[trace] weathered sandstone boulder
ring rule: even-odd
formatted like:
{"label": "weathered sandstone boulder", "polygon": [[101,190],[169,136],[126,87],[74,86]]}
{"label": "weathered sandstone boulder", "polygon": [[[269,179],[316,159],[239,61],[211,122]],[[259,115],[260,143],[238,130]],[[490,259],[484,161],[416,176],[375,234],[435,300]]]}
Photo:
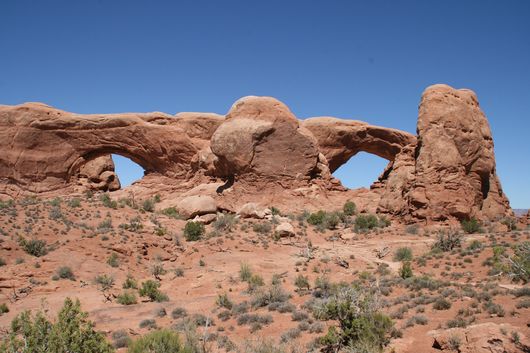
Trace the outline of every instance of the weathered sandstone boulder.
{"label": "weathered sandstone boulder", "polygon": [[271,210],[256,203],[251,202],[243,205],[237,212],[238,215],[242,218],[252,218],[263,219],[272,214]]}
{"label": "weathered sandstone boulder", "polygon": [[114,191],[120,189],[120,182],[118,177],[114,171],[114,164],[112,158],[108,155],[104,156],[101,156],[88,161],[80,167],[78,176],[80,184],[91,190]]}
{"label": "weathered sandstone boulder", "polygon": [[295,232],[294,228],[291,223],[287,222],[284,221],[277,225],[275,229],[276,234],[281,237],[290,237],[295,236]]}
{"label": "weathered sandstone boulder", "polygon": [[215,214],[217,211],[217,205],[215,200],[210,196],[206,196],[198,195],[196,196],[190,196],[183,199],[177,204],[176,208],[179,214],[188,219],[192,218],[196,216],[201,216],[207,214]]}
{"label": "weathered sandstone boulder", "polygon": [[[431,331],[430,334],[433,338],[433,348],[443,351],[456,351],[455,347],[458,342],[457,351],[463,353],[513,353],[526,351],[530,348],[528,340],[518,329],[508,324],[497,324],[489,322],[470,326],[465,328],[455,328],[444,330]],[[502,331],[507,332],[517,332],[520,338],[518,344],[515,344],[508,335],[502,333]]]}
{"label": "weathered sandstone boulder", "polygon": [[232,107],[227,115],[226,121],[216,130],[211,139],[211,149],[218,159],[216,163],[218,175],[224,176],[249,174],[260,178],[275,179],[309,179],[314,172],[318,161],[319,150],[315,139],[310,132],[303,128],[295,117],[284,104],[271,97],[258,97],[250,96],[238,100]]}

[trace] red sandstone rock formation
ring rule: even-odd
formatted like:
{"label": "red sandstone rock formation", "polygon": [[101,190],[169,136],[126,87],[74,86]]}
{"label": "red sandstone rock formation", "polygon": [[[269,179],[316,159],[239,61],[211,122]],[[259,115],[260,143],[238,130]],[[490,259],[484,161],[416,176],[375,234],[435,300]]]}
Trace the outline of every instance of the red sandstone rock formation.
{"label": "red sandstone rock formation", "polygon": [[384,185],[380,205],[381,210],[400,215],[409,215],[415,218],[440,220],[455,217],[459,219],[474,217],[491,219],[512,214],[507,199],[503,193],[496,171],[492,136],[488,122],[478,103],[476,95],[470,90],[457,90],[445,85],[435,85],[426,89],[421,99],[417,128],[419,141],[403,148],[381,178]]}
{"label": "red sandstone rock formation", "polygon": [[225,121],[212,136],[211,149],[218,158],[216,162],[217,170],[220,175],[237,175],[252,174],[260,178],[279,179],[288,178],[309,179],[316,169],[319,151],[316,141],[312,134],[301,126],[298,120],[283,103],[269,97],[246,97],[237,101],[230,110]]}
{"label": "red sandstone rock formation", "polygon": [[411,219],[441,220],[451,218],[494,218],[511,214],[508,202],[502,191],[495,169],[492,137],[487,120],[480,108],[475,94],[468,90],[456,90],[444,85],[434,85],[425,91],[420,105],[417,137],[399,130],[369,125],[363,122],[328,118],[315,118],[299,121],[284,104],[271,97],[245,97],[236,102],[225,117],[206,113],[181,113],[174,116],[162,113],[128,114],[102,114],[82,115],[65,112],[42,104],[30,103],[17,106],[0,106],[0,193],[13,195],[21,190],[38,193],[54,190],[66,190],[75,185],[104,190],[119,189],[119,182],[107,160],[109,154],[116,153],[130,158],[146,169],[145,189],[151,189],[157,185],[168,187],[167,181],[189,188],[202,183],[219,182],[219,178],[237,183],[245,183],[247,193],[262,193],[267,184],[275,183],[288,190],[310,190],[312,194],[336,190],[337,181],[330,174],[361,150],[389,159],[390,163],[367,197],[372,198],[380,211]]}
{"label": "red sandstone rock formation", "polygon": [[114,163],[109,154],[104,156],[101,156],[88,161],[81,166],[78,176],[78,183],[86,189],[108,191],[114,191],[120,189],[121,185],[118,177],[114,171]]}

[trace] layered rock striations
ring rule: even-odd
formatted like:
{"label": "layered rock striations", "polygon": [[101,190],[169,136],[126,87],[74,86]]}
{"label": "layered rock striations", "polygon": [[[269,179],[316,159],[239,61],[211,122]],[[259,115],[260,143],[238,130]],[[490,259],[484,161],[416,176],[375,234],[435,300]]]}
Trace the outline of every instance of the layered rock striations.
{"label": "layered rock striations", "polygon": [[298,120],[286,105],[271,97],[245,97],[235,102],[226,116],[207,113],[181,113],[174,115],[159,113],[99,114],[83,115],[70,113],[37,103],[28,103],[16,106],[0,106],[0,193],[14,195],[20,192],[37,193],[85,188],[111,191],[120,188],[109,154],[116,153],[130,158],[145,169],[149,182],[149,188],[156,187],[156,179],[166,187],[168,181],[191,188],[200,184],[226,182],[225,189],[241,183],[249,187],[248,192],[266,192],[265,186],[274,183],[286,190],[300,190],[305,187],[326,197],[328,191],[337,189],[337,182],[330,174],[362,150],[389,160],[389,164],[370,192],[379,211],[410,219],[493,218],[512,213],[496,174],[491,131],[474,93],[468,90],[456,90],[446,85],[434,85],[424,92],[420,106],[416,136],[399,130],[371,125],[363,122],[326,117]]}

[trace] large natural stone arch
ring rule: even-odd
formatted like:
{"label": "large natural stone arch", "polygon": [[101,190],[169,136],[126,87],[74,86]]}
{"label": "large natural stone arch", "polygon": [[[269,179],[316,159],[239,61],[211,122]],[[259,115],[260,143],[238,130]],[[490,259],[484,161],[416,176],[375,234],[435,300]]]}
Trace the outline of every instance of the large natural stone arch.
{"label": "large natural stone arch", "polygon": [[75,114],[56,109],[43,104],[28,103],[18,106],[0,106],[0,136],[2,143],[0,158],[0,177],[8,184],[15,184],[23,189],[34,192],[49,191],[67,186],[83,164],[97,157],[116,153],[127,157],[139,164],[149,173],[156,173],[173,178],[186,178],[191,170],[191,162],[198,151],[209,144],[209,139],[224,117],[215,114],[185,113],[174,116],[162,113],[129,114],[95,114],[87,115]]}

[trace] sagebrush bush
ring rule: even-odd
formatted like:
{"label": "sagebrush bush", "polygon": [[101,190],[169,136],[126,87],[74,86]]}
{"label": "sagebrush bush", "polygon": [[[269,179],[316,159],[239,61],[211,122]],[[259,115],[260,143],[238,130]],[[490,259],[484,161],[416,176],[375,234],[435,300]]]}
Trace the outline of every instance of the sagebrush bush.
{"label": "sagebrush bush", "polygon": [[63,266],[58,269],[57,270],[57,276],[62,279],[68,279],[74,281],[75,279],[74,273],[73,272],[71,268],[67,266]]}
{"label": "sagebrush bush", "polygon": [[107,264],[112,267],[115,268],[119,267],[119,259],[118,255],[115,252],[111,253],[111,254],[107,260]]}
{"label": "sagebrush bush", "polygon": [[178,319],[186,317],[188,314],[185,308],[180,307],[176,307],[171,313],[172,318],[174,319]]}
{"label": "sagebrush bush", "polygon": [[317,229],[322,231],[326,229],[335,229],[340,222],[344,219],[344,214],[337,212],[328,212],[321,210],[310,214],[307,218],[308,223],[317,227]]}
{"label": "sagebrush bush", "polygon": [[404,262],[403,262],[399,272],[400,277],[404,279],[409,278],[413,276],[413,273],[410,261],[406,261]]}
{"label": "sagebrush bush", "polygon": [[154,212],[154,206],[155,202],[154,200],[150,198],[143,201],[142,205],[142,209],[147,212]]}
{"label": "sagebrush bush", "polygon": [[188,221],[185,226],[184,231],[184,236],[187,241],[195,241],[200,240],[204,233],[205,229],[203,224],[198,222]]}
{"label": "sagebrush bush", "polygon": [[125,289],[136,289],[138,288],[138,284],[136,280],[131,274],[127,274],[126,280],[124,282],[122,288]]}
{"label": "sagebrush bush", "polygon": [[222,231],[231,232],[236,224],[237,224],[237,220],[234,214],[227,213],[223,213],[218,215],[216,219],[212,224],[215,230],[218,231]]}
{"label": "sagebrush bush", "polygon": [[401,247],[397,249],[394,255],[394,261],[412,261],[413,257],[412,249],[408,247]]}
{"label": "sagebrush bush", "polygon": [[165,329],[161,330],[153,331],[133,341],[129,346],[127,352],[130,353],[182,353],[187,352],[192,353],[184,348],[177,332]]}
{"label": "sagebrush bush", "polygon": [[137,299],[135,294],[131,291],[124,291],[124,292],[118,295],[116,299],[116,300],[119,304],[126,305],[132,305],[137,303]]}
{"label": "sagebrush bush", "polygon": [[114,279],[112,276],[105,274],[101,275],[97,275],[94,280],[96,284],[100,287],[100,289],[104,291],[108,290],[114,286]]}
{"label": "sagebrush bush", "polygon": [[118,205],[117,202],[111,199],[109,194],[108,193],[104,193],[100,196],[100,200],[105,207],[108,207],[113,209],[117,209]]}
{"label": "sagebrush bush", "polygon": [[25,252],[36,257],[40,257],[46,255],[48,252],[47,245],[46,241],[39,239],[33,239],[27,240],[22,238],[20,241],[20,245],[21,245]]}
{"label": "sagebrush bush", "polygon": [[268,222],[259,223],[255,223],[253,226],[254,233],[255,232],[261,234],[269,234],[272,230],[272,226],[271,222],[270,222],[266,221]]}
{"label": "sagebrush bush", "polygon": [[302,274],[299,274],[295,279],[294,283],[298,290],[302,290],[305,289],[309,290],[310,288],[309,280],[307,276],[303,276]]}
{"label": "sagebrush bush", "polygon": [[140,296],[144,297],[148,297],[152,301],[159,302],[163,302],[168,301],[167,295],[163,293],[159,290],[160,284],[158,281],[150,280],[142,282],[141,287],[139,291]]}
{"label": "sagebrush bush", "polygon": [[227,293],[221,293],[223,294],[218,294],[216,301],[216,305],[222,308],[227,308],[225,309],[231,310],[233,306],[233,302],[229,298]]}
{"label": "sagebrush bush", "polygon": [[239,274],[240,280],[245,282],[249,281],[252,276],[252,271],[251,266],[245,263],[241,263],[240,265],[240,269]]}
{"label": "sagebrush bush", "polygon": [[461,246],[462,239],[462,235],[456,231],[450,230],[446,232],[441,231],[437,236],[436,242],[432,246],[432,250],[445,252],[450,251]]}
{"label": "sagebrush bush", "polygon": [[509,274],[515,282],[520,281],[526,284],[530,281],[530,241],[525,241],[521,243],[514,245],[514,255],[507,259],[510,269]]}
{"label": "sagebrush bush", "polygon": [[451,304],[449,301],[442,297],[440,297],[436,299],[436,300],[433,304],[433,308],[436,310],[446,310],[450,309],[451,305]]}
{"label": "sagebrush bush", "polygon": [[116,348],[121,348],[128,347],[132,341],[128,334],[125,330],[117,330],[119,331],[114,331],[111,336],[112,337],[113,345]]}
{"label": "sagebrush bush", "polygon": [[356,205],[355,203],[351,201],[347,201],[343,206],[343,212],[345,215],[350,216],[354,215],[356,212]]}

